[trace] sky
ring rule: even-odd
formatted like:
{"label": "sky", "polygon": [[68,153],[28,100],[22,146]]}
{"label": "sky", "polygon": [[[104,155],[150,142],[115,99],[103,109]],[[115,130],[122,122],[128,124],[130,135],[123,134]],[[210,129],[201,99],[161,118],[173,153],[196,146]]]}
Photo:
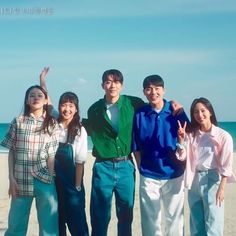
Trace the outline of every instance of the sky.
{"label": "sky", "polygon": [[209,99],[213,105],[219,121],[236,121],[236,26],[236,0],[118,0],[10,0],[0,0],[0,108],[0,123],[9,122],[22,111],[25,92],[29,86],[39,83],[39,74],[45,66],[49,66],[50,70],[47,79],[48,90],[54,104],[57,107],[60,94],[66,91],[73,91],[79,96],[81,117],[86,117],[88,107],[104,95],[101,85],[101,78],[104,70],[116,68],[124,74],[124,87],[121,93],[141,97],[146,101],[142,89],[142,82],[145,77],[152,74],[158,74],[164,79],[166,92],[165,96],[166,100],[175,100],[182,104],[188,115],[193,98],[205,97]]}

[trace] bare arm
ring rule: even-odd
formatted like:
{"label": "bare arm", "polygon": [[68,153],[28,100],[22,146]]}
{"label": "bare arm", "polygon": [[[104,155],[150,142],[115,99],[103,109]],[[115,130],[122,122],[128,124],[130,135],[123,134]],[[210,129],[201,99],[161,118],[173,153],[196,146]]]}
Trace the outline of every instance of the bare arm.
{"label": "bare arm", "polygon": [[220,208],[222,201],[223,203],[224,198],[225,186],[227,181],[227,177],[225,176],[221,176],[221,181],[216,194],[216,206],[217,204]]}
{"label": "bare arm", "polygon": [[77,163],[76,166],[76,173],[75,186],[77,187],[81,187],[82,180],[84,168],[84,164],[82,163]]}
{"label": "bare arm", "polygon": [[9,188],[8,192],[9,196],[16,197],[17,195],[18,189],[18,185],[15,179],[14,174],[14,154],[12,150],[9,150],[8,159],[9,178]]}
{"label": "bare arm", "polygon": [[[48,92],[47,90],[46,81],[46,77],[48,73],[49,69],[49,67],[44,67],[44,68],[40,74],[39,79],[40,77],[40,85],[44,90]],[[48,105],[52,105],[52,102],[50,97],[48,93]]]}

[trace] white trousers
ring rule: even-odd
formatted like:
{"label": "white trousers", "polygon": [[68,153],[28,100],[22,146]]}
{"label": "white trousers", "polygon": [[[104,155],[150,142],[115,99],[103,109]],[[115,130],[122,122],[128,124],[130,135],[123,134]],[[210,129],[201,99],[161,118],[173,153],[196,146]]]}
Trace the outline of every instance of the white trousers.
{"label": "white trousers", "polygon": [[162,236],[161,221],[161,204],[162,204],[165,220],[164,224],[165,226],[164,235],[169,236],[184,236],[184,218],[183,214],[184,208],[184,197],[183,176],[177,178],[166,180],[158,180],[145,177],[140,175],[140,206],[141,216],[142,236]]}

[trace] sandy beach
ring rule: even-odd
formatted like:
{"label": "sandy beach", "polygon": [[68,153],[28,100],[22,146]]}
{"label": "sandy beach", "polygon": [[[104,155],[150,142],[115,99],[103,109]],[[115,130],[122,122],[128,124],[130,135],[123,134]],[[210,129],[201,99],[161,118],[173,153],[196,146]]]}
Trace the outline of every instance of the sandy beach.
{"label": "sandy beach", "polygon": [[[0,154],[0,236],[3,235],[7,227],[7,220],[10,202],[7,191],[8,191],[8,173],[7,154]],[[236,235],[236,206],[235,202],[236,196],[236,184],[227,184],[226,188],[225,201],[225,223],[224,236],[231,236]],[[87,220],[90,228],[89,207],[91,184],[91,180],[92,168],[94,159],[89,152],[88,156],[88,160],[85,166],[85,173],[84,180],[86,191],[86,204]],[[136,186],[135,201],[134,212],[133,231],[133,235],[137,236],[141,235],[140,219],[139,204],[138,189],[139,181],[139,175],[140,174],[136,173]],[[38,236],[38,227],[35,206],[33,202],[27,236]],[[117,235],[116,224],[115,208],[113,203],[112,215],[111,222],[110,222],[108,235],[113,236]],[[189,236],[189,222],[188,224],[189,213],[187,203],[185,200],[185,235]],[[236,175],[236,153],[234,153],[234,172]]]}

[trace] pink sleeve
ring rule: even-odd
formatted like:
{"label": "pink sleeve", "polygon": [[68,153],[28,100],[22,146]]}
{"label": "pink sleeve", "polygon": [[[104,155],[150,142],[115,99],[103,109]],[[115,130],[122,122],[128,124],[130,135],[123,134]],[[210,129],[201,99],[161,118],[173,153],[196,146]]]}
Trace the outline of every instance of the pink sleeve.
{"label": "pink sleeve", "polygon": [[178,160],[182,161],[186,160],[186,155],[187,157],[186,152],[186,148],[184,148],[181,154],[176,150],[176,152],[175,153]]}
{"label": "pink sleeve", "polygon": [[227,133],[225,133],[222,138],[221,148],[218,159],[219,171],[220,174],[224,176],[230,177],[234,174],[232,173],[233,161],[233,141],[231,136]]}
{"label": "pink sleeve", "polygon": [[189,140],[188,135],[185,135],[185,139],[184,141],[185,145],[184,143],[184,148],[181,154],[177,151],[177,148],[175,153],[177,158],[177,159],[181,161],[185,161],[187,157],[187,151],[189,148]]}

